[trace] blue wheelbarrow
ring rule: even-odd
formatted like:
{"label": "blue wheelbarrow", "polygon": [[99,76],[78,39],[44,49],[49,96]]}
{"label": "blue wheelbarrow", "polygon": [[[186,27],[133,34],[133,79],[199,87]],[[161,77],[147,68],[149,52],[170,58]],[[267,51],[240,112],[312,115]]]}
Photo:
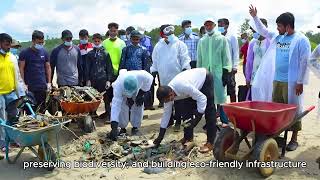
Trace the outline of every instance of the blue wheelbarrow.
{"label": "blue wheelbarrow", "polygon": [[[7,163],[11,164],[15,163],[27,146],[36,156],[40,161],[47,162],[55,162],[60,159],[59,151],[60,151],[58,139],[58,134],[61,129],[63,124],[70,122],[72,120],[50,124],[48,126],[33,130],[29,130],[27,131],[10,126],[6,124],[6,121],[0,119],[0,126],[4,129],[5,135],[5,145],[6,151],[5,151]],[[20,146],[20,150],[16,156],[12,160],[9,156],[9,146],[12,141]],[[56,138],[57,154],[53,149],[48,142],[51,138]],[[46,169],[52,171],[55,167],[51,166]],[[36,150],[35,146],[38,146],[38,149]]]}

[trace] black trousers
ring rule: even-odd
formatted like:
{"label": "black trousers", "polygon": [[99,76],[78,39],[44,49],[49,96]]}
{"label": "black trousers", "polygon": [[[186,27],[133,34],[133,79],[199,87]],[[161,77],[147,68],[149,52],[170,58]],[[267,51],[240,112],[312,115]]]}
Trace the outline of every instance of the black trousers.
{"label": "black trousers", "polygon": [[196,101],[191,98],[185,98],[187,99],[178,100],[174,101],[174,119],[176,120],[176,124],[181,124],[181,120],[185,120],[193,118],[194,114],[195,116],[195,111],[197,108],[197,106]]}
{"label": "black trousers", "polygon": [[103,95],[103,99],[105,104],[105,111],[107,115],[110,115],[111,111],[111,107],[110,104],[112,100],[113,96],[113,89],[112,85],[108,90],[105,89],[106,81],[107,80],[98,80],[96,81],[91,81],[92,85],[92,87],[96,89],[97,91],[101,93],[102,92],[106,91],[107,92]]}
{"label": "black trousers", "polygon": [[153,84],[151,86],[150,91],[146,92],[146,94],[144,96],[144,103],[145,107],[152,107],[154,103],[154,93],[155,89],[154,91],[155,81],[155,77],[153,80]]}
{"label": "black trousers", "polygon": [[[217,127],[216,126],[216,109],[214,105],[214,100],[213,83],[214,85],[213,79],[213,75],[208,72],[207,72],[205,81],[200,91],[207,97],[207,105],[205,111],[205,117],[207,128],[207,142],[213,144],[216,136]],[[184,139],[189,140],[193,139],[193,130],[197,125],[200,122],[201,118],[196,118],[191,124],[190,126],[184,129]]]}
{"label": "black trousers", "polygon": [[36,91],[31,91],[33,94],[36,101],[37,102],[35,107],[33,109],[35,113],[38,108],[40,110],[37,112],[44,114],[46,109],[46,105],[45,101],[47,96],[47,91],[45,90],[40,90]]}
{"label": "black trousers", "polygon": [[195,68],[196,68],[197,61],[192,61],[191,60],[190,65],[192,69]]}

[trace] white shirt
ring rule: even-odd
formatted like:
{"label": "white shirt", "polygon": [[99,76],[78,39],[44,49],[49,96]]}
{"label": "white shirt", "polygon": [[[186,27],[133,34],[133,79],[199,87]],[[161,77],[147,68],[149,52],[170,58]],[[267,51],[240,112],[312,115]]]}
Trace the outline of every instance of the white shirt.
{"label": "white shirt", "polygon": [[[128,71],[124,69],[123,69],[119,71],[119,75],[117,79],[114,83],[112,83],[113,90],[113,94],[114,96],[112,100],[111,113],[111,121],[117,121],[115,120],[119,118],[120,111],[121,113],[121,106],[123,102],[124,98],[135,98],[141,88],[142,91],[149,91],[153,82],[153,76],[149,73],[146,71],[142,70],[138,70]],[[126,97],[123,92],[124,92],[124,80],[127,75],[132,75],[136,77],[138,81],[138,88],[136,94],[132,97]]]}
{"label": "white shirt", "polygon": [[[192,69],[184,71],[179,74],[173,79],[172,79],[168,85],[170,87],[171,87],[176,94],[177,95],[174,100],[178,100],[183,99],[190,97],[194,100],[198,101],[197,102],[197,109],[199,113],[204,113],[206,108],[207,102],[207,98],[200,90],[202,87],[206,79],[206,69],[204,68],[194,68],[196,69]],[[164,113],[161,120],[161,128],[167,128],[168,122],[169,122],[172,111],[173,101],[169,101],[171,102],[164,103]]]}
{"label": "white shirt", "polygon": [[228,31],[226,35],[225,35],[228,40],[229,44],[230,53],[231,55],[232,67],[233,69],[237,69],[239,64],[239,48],[238,41],[236,37],[237,36],[235,36],[231,34],[230,35]]}
{"label": "white shirt", "polygon": [[255,76],[255,74],[257,71],[261,63],[262,58],[264,55],[267,49],[267,40],[265,39],[261,41],[257,40],[255,40],[253,48],[254,56],[253,66],[251,78],[251,83],[252,83]]}

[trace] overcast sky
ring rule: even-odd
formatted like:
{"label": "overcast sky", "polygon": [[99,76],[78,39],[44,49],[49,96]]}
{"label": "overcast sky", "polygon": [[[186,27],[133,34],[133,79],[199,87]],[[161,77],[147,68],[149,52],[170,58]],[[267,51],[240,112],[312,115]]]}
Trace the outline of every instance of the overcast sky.
{"label": "overcast sky", "polygon": [[193,23],[193,27],[199,28],[203,23],[204,19],[210,17],[214,19],[227,18],[230,20],[230,31],[234,33],[238,33],[240,24],[243,24],[245,18],[250,18],[248,11],[248,7],[251,3],[258,7],[258,16],[268,20],[269,28],[276,31],[275,20],[281,13],[289,11],[295,15],[296,21],[296,30],[305,32],[310,30],[316,32],[320,31],[315,27],[320,24],[320,4],[315,0],[218,0],[135,0],[36,0],[0,0],[0,20],[1,18],[0,32],[4,32],[8,33],[18,40],[30,40],[32,31],[36,29],[41,30],[47,35],[51,37],[60,37],[63,30],[69,28],[77,39],[79,30],[85,28],[92,34],[97,32],[102,33],[106,32],[108,23],[113,22],[119,23],[121,29],[125,29],[129,25],[136,26],[142,26],[149,30],[153,28],[158,27],[162,24],[180,24],[183,19],[190,19]]}

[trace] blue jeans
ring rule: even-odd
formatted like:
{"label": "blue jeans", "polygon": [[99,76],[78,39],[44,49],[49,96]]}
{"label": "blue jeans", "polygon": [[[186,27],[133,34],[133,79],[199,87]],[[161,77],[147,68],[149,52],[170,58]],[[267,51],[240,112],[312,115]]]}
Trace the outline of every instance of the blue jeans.
{"label": "blue jeans", "polygon": [[[18,111],[14,103],[10,103],[12,102],[18,99],[18,98],[15,91],[12,92],[8,94],[0,95],[0,119],[10,122],[14,119],[13,118],[17,116],[18,112]],[[2,127],[0,130],[0,141],[3,141],[4,139],[4,131]],[[4,144],[2,143],[0,142],[0,144]]]}

